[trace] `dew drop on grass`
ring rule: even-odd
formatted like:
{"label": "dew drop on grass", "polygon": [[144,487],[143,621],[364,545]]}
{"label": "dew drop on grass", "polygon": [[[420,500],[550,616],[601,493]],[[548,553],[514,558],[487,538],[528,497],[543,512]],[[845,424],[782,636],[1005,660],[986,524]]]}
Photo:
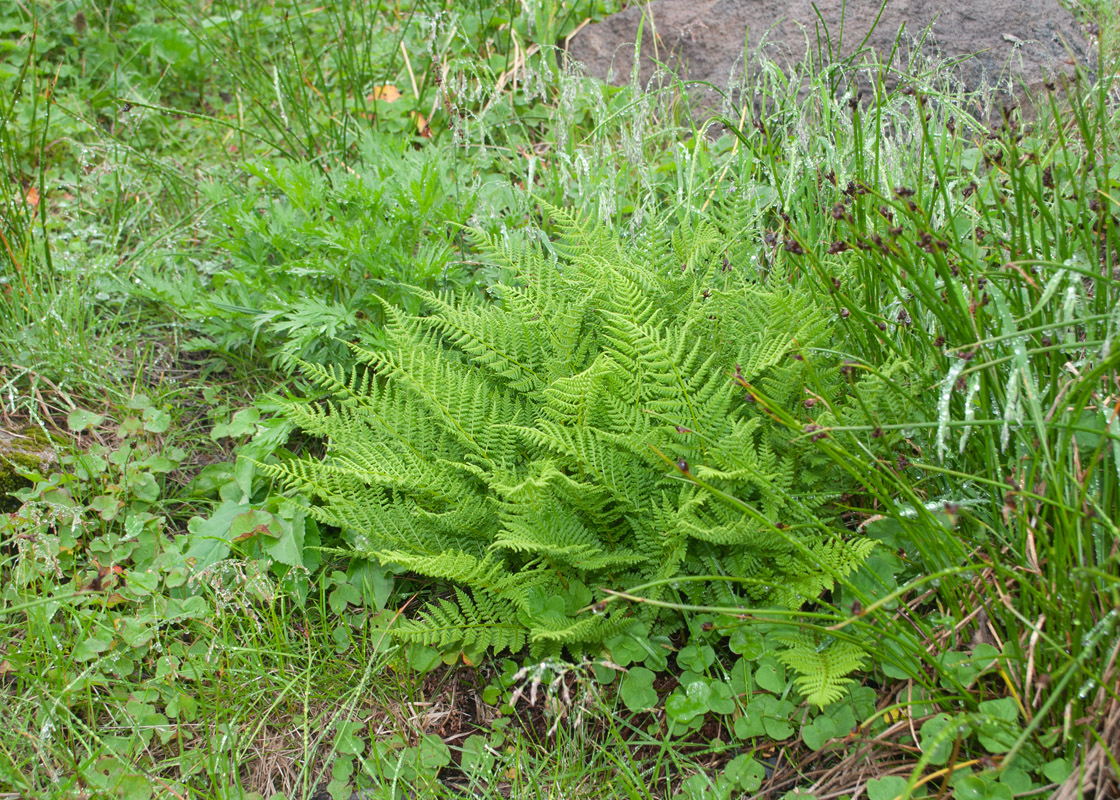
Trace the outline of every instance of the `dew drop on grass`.
{"label": "dew drop on grass", "polygon": [[976,407],[976,397],[979,391],[980,385],[979,374],[975,373],[968,377],[968,384],[965,402],[964,420],[965,424],[962,434],[959,449],[959,453],[963,454],[970,436],[971,430],[970,424],[974,419]]}
{"label": "dew drop on grass", "polygon": [[942,383],[942,388],[937,407],[938,423],[936,438],[937,453],[940,459],[944,460],[947,450],[947,442],[949,430],[950,414],[950,399],[959,375],[967,363],[963,360],[956,360],[950,366],[948,373]]}

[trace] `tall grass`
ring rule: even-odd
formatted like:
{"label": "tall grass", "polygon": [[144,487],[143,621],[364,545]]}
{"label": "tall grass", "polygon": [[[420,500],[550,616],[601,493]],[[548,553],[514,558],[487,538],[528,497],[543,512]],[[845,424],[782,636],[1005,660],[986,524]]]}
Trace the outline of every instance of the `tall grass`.
{"label": "tall grass", "polygon": [[[848,379],[857,398],[867,385],[859,376],[871,375],[895,397],[880,418],[856,424],[837,415],[793,416],[770,407],[861,484],[866,495],[846,500],[866,529],[911,561],[911,581],[896,590],[885,584],[869,597],[852,586],[836,609],[837,630],[851,625],[868,632],[876,661],[941,697],[942,708],[975,709],[984,697],[1011,696],[1021,713],[1021,727],[1008,742],[1002,768],[1034,768],[1045,754],[1062,753],[1078,765],[1064,791],[1095,785],[1115,763],[1116,731],[1105,722],[1120,703],[1116,680],[1120,625],[1120,342],[1120,236],[1117,214],[1117,115],[1111,73],[1102,69],[1093,88],[1074,86],[1050,96],[1039,122],[1026,126],[1011,120],[992,129],[920,79],[895,97],[876,96],[870,106],[836,106],[822,93],[815,98],[829,127],[816,129],[803,115],[795,125],[743,134],[738,190],[763,182],[780,189],[782,201],[767,218],[774,248],[764,258],[770,277],[796,282],[831,306],[844,337]],[[985,691],[949,680],[951,651],[971,652],[979,644],[994,646],[1000,682]],[[891,612],[902,601],[908,613]]]}

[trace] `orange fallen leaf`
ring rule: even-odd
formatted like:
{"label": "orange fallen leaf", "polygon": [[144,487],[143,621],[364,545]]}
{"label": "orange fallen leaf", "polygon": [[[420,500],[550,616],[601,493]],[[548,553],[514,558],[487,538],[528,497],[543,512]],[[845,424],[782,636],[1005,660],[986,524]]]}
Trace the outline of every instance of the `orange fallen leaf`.
{"label": "orange fallen leaf", "polygon": [[375,86],[366,100],[371,101],[380,100],[391,103],[396,101],[401,97],[401,93],[394,85],[386,84],[387,85]]}
{"label": "orange fallen leaf", "polygon": [[27,191],[25,195],[25,202],[33,208],[37,208],[40,200],[39,190],[36,187],[32,186]]}

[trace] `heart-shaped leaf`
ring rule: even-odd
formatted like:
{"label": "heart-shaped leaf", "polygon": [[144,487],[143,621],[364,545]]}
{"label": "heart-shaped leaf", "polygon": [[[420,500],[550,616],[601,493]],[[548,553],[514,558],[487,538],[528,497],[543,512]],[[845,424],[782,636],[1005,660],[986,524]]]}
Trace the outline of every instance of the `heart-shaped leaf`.
{"label": "heart-shaped leaf", "polygon": [[658,695],[652,684],[655,673],[643,667],[634,667],[629,670],[621,682],[620,695],[623,702],[631,712],[640,712],[654,707],[658,700]]}

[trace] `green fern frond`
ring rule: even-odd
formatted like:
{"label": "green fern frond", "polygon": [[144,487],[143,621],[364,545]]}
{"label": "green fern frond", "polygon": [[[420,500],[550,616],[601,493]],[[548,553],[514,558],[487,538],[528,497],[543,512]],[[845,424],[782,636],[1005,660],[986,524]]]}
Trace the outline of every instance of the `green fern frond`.
{"label": "green fern frond", "polygon": [[[530,648],[536,655],[593,651],[616,627],[637,617],[671,631],[680,621],[649,604],[606,616],[593,616],[587,587],[629,588],[663,581],[650,595],[800,607],[860,565],[868,555],[861,539],[842,544],[817,520],[829,516],[822,486],[835,491],[843,477],[745,397],[735,371],[799,417],[808,390],[824,401],[816,413],[855,414],[844,394],[852,387],[839,377],[829,314],[781,282],[760,285],[745,263],[723,265],[724,232],[706,222],[677,227],[659,219],[627,242],[581,212],[545,206],[560,240],[546,243],[537,232],[473,236],[485,260],[509,278],[484,301],[418,292],[425,313],[417,316],[385,304],[386,327],[377,347],[352,347],[357,366],[303,368],[327,400],[288,404],[287,415],[302,429],[327,441],[326,456],[261,466],[261,473],[314,498],[315,519],[342,528],[356,555],[400,567],[451,585],[454,591],[393,630],[398,639],[464,650]],[[680,591],[665,588],[677,576],[721,573],[738,580],[710,588],[688,581]],[[868,384],[879,408],[891,391]],[[790,358],[793,351],[811,355],[812,365]]]}
{"label": "green fern frond", "polygon": [[797,673],[796,686],[809,702],[819,707],[823,707],[842,698],[846,689],[854,681],[846,676],[863,667],[868,654],[859,645],[847,640],[823,638],[819,640],[806,633],[799,633],[776,637],[789,647],[777,653],[777,658],[790,669]]}
{"label": "green fern frond", "polygon": [[513,654],[523,649],[527,641],[527,630],[516,619],[509,616],[507,603],[487,596],[484,592],[475,591],[473,596],[460,589],[455,589],[456,601],[442,600],[429,605],[414,619],[400,621],[392,629],[392,634],[400,640],[436,647],[445,651],[453,649],[492,649],[496,654],[506,649]]}

